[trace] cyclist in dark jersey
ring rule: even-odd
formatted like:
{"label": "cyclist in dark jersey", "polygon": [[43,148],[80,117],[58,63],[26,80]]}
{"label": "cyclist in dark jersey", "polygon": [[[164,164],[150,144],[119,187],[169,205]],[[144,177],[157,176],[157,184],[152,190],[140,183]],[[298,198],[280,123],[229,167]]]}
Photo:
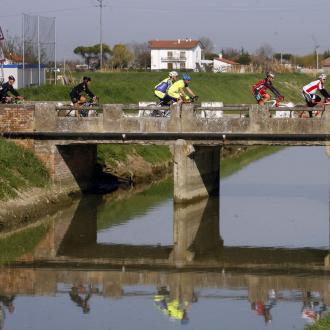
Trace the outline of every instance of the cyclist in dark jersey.
{"label": "cyclist in dark jersey", "polygon": [[[14,76],[10,75],[7,82],[2,84],[0,88],[0,102],[3,103],[12,103],[14,99],[14,97],[16,98],[19,99],[23,99],[23,98],[13,86],[15,82],[15,80]],[[9,93],[10,93],[15,96],[10,96]]]}
{"label": "cyclist in dark jersey", "polygon": [[259,82],[252,86],[252,92],[257,101],[259,105],[264,105],[266,101],[269,101],[271,97],[270,96],[267,92],[268,88],[274,94],[278,102],[284,100],[284,98],[280,93],[272,84],[272,82],[275,77],[276,76],[272,73],[267,71],[265,79],[259,81]]}
{"label": "cyclist in dark jersey", "polygon": [[71,100],[74,105],[81,105],[85,103],[87,99],[86,98],[83,94],[83,93],[90,97],[93,101],[94,103],[96,100],[96,96],[90,91],[89,86],[91,82],[91,78],[84,76],[83,79],[82,83],[79,84],[72,89],[69,95],[70,95]]}

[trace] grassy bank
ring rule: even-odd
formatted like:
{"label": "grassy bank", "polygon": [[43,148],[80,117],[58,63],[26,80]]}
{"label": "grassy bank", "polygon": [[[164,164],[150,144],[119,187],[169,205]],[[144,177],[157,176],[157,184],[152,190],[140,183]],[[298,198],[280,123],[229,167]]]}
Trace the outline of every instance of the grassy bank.
{"label": "grassy bank", "polygon": [[[136,103],[142,100],[148,101],[154,100],[153,91],[154,86],[168,74],[165,72],[119,72],[117,73],[86,73],[93,78],[91,89],[95,94],[99,96],[101,103]],[[191,87],[200,97],[200,101],[222,101],[226,103],[256,103],[251,93],[251,86],[263,77],[263,75],[257,74],[245,74],[223,73],[219,74],[207,73],[191,73],[192,78]],[[301,91],[302,86],[311,80],[310,76],[304,74],[289,73],[285,74],[277,74],[274,84],[286,98],[286,100],[294,102],[303,102]],[[22,89],[21,92],[29,100],[69,100],[68,94],[72,86],[53,86],[45,85],[45,86]],[[74,74],[78,82],[84,74],[84,73]]]}
{"label": "grassy bank", "polygon": [[108,164],[112,166],[115,166],[117,162],[123,162],[127,161],[128,155],[138,155],[142,157],[146,162],[153,164],[161,163],[169,160],[172,158],[171,153],[168,146],[158,146],[152,145],[148,146],[136,145],[108,145],[104,144],[98,146],[98,161],[103,165]]}
{"label": "grassy bank", "polygon": [[33,250],[35,247],[45,235],[48,229],[47,225],[41,225],[34,228],[30,228],[20,232],[12,235],[4,239],[0,239],[0,265],[8,264],[16,261],[16,259],[29,252]]}
{"label": "grassy bank", "polygon": [[48,183],[49,177],[46,169],[41,162],[37,159],[33,153],[14,143],[0,138],[0,200],[5,200],[17,196],[18,191],[36,187],[43,187]]}
{"label": "grassy bank", "polygon": [[305,330],[329,330],[330,328],[330,313],[328,313],[324,318],[316,323],[316,324],[308,326],[305,327]]}

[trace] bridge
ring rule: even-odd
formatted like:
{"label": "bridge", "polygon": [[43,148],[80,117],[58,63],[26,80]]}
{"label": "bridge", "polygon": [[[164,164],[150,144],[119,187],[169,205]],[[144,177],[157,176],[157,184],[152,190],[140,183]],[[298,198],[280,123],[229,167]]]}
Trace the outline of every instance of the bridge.
{"label": "bridge", "polygon": [[[170,106],[170,117],[152,117],[146,114],[154,109],[151,107],[139,107],[135,105],[111,104],[105,105],[92,117],[70,117],[62,116],[65,109],[57,107],[56,102],[47,102],[25,105],[0,105],[0,132],[3,137],[15,140],[32,149],[48,168],[53,181],[74,186],[78,189],[84,190],[90,187],[93,173],[96,163],[97,145],[102,143],[129,144],[164,144],[172,146],[174,162],[174,198],[176,202],[185,202],[219,193],[220,152],[223,145],[330,145],[330,110],[322,111],[322,117],[308,118],[300,118],[294,114],[311,109],[304,107],[278,109],[253,105],[228,105],[220,107],[203,107],[187,104]],[[289,113],[289,117],[279,117],[275,114],[285,111]]]}

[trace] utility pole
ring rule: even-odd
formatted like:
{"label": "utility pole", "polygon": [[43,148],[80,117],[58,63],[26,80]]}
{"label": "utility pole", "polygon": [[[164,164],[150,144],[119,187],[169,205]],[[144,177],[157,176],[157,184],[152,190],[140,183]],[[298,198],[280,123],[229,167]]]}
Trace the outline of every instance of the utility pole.
{"label": "utility pole", "polygon": [[102,31],[102,22],[103,0],[96,0],[98,4],[97,7],[101,8],[100,9],[99,17],[100,25],[100,70],[102,70],[103,64],[103,48]]}

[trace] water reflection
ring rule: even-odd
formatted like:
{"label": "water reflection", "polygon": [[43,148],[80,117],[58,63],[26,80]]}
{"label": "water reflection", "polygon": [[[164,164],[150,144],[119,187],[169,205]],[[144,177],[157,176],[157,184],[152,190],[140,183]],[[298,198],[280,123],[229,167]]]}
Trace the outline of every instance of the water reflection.
{"label": "water reflection", "polygon": [[[220,218],[220,199],[208,199],[189,205],[170,205],[174,220],[168,219],[170,232],[165,234],[169,238],[159,244],[152,244],[147,239],[143,242],[117,239],[99,239],[99,230],[118,228],[117,216],[107,220],[103,213],[100,223],[100,209],[120,213],[130,205],[128,200],[120,206],[105,202],[103,196],[88,196],[47,221],[47,232],[32,251],[27,251],[8,268],[0,268],[0,329],[133,329],[169,329],[184,326],[189,329],[272,329],[281,330],[291,328],[302,329],[307,322],[311,323],[323,316],[330,306],[330,261],[328,249],[314,248],[274,248],[271,242],[268,246],[234,246],[231,237],[237,235],[239,239],[244,238],[245,230],[240,223],[232,222],[229,229]],[[121,219],[129,228],[131,213]],[[152,195],[158,205],[162,201],[153,189]],[[135,198],[133,205],[145,199],[146,194]],[[146,237],[154,234],[146,225],[144,232]],[[284,197],[288,198],[295,193],[293,187]],[[154,227],[164,234],[164,227],[158,227],[158,221]],[[163,189],[164,195],[168,200],[168,189]],[[245,195],[248,190],[240,189],[240,194]],[[143,214],[143,207],[139,205],[139,215]],[[314,197],[321,191],[317,188],[313,193]],[[310,199],[309,191],[302,197]],[[243,182],[239,182],[240,188],[244,187]],[[148,211],[153,208],[147,204]],[[258,235],[262,235],[255,226]]]}

